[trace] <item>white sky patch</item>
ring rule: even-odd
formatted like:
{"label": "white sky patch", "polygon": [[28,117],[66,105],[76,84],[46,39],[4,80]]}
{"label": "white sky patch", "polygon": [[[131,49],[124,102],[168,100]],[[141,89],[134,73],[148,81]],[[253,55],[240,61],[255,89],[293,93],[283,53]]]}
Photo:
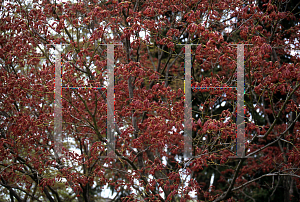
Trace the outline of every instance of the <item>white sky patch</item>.
{"label": "white sky patch", "polygon": [[227,104],[226,103],[224,100],[221,104],[222,108],[223,107]]}
{"label": "white sky patch", "polygon": [[[294,43],[290,44],[291,54],[293,56],[297,56],[295,57],[299,56],[298,57],[300,56],[300,51],[298,48],[297,50],[295,44],[298,44],[299,46],[299,40],[298,39],[294,39]],[[298,32],[300,32],[299,30]]]}
{"label": "white sky patch", "polygon": [[211,192],[212,187],[214,180],[214,172],[211,177],[210,183],[209,192]]}
{"label": "white sky patch", "polygon": [[106,185],[103,187],[103,191],[101,193],[101,197],[106,198],[113,198],[117,195],[116,190],[113,194],[112,192],[109,188],[108,185]]}
{"label": "white sky patch", "polygon": [[222,122],[224,123],[228,122],[230,119],[230,117],[226,117],[224,121]]}
{"label": "white sky patch", "polygon": [[[178,173],[179,173],[182,184],[179,188],[178,193],[181,195],[183,195],[183,193],[186,193],[185,187],[188,187],[189,186],[189,182],[191,179],[190,175],[187,175],[186,170],[182,169],[180,169]],[[196,198],[197,195],[196,191],[191,191],[190,193],[189,191],[189,196],[192,198]]]}

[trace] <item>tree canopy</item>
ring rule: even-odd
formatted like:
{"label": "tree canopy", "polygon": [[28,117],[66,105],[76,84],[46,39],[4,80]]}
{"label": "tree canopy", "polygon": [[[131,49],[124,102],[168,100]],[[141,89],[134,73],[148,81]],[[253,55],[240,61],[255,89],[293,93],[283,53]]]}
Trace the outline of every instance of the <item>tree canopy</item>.
{"label": "tree canopy", "polygon": [[[71,201],[85,202],[108,201],[262,201],[298,201],[300,197],[300,108],[300,44],[300,3],[295,0],[242,0],[179,0],[134,0],[130,1],[112,0],[75,0],[71,1],[39,0],[26,1],[16,0],[0,0],[0,178],[0,201],[48,201],[52,202]],[[231,158],[236,156],[237,103],[237,69],[237,44],[248,44],[244,49],[245,154],[247,158]],[[188,158],[184,155],[185,135],[184,113],[185,107],[185,44],[191,44],[191,82],[192,94],[192,132],[193,156]],[[107,113],[108,109],[108,53],[106,44],[114,44],[114,98],[115,158],[107,155],[108,141]],[[58,155],[54,134],[55,100],[55,70],[57,45],[61,45],[62,113],[62,155]],[[231,88],[201,88],[210,86]]]}

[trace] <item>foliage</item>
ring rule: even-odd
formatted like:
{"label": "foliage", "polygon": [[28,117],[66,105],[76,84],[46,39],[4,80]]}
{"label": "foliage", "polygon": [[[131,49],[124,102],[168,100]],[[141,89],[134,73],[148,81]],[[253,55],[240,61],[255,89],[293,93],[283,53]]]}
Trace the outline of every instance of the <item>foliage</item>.
{"label": "foliage", "polygon": [[[0,169],[1,201],[104,201],[103,193],[111,190],[115,195],[114,201],[276,201],[297,201],[299,197],[300,181],[300,135],[299,113],[300,91],[299,25],[299,5],[293,1],[244,1],[218,0],[214,1],[176,0],[138,0],[126,1],[114,0],[56,1],[44,0],[38,1],[2,0],[0,4],[0,101]],[[233,44],[253,44],[245,47],[245,117],[246,156],[255,158],[239,159],[229,159],[235,155],[236,127],[236,89],[199,89],[193,91],[193,132],[194,158],[184,158],[184,49],[182,44],[198,44],[192,46],[192,86],[236,86],[237,51]],[[62,89],[63,111],[63,156],[58,156],[54,144],[54,77],[55,61],[53,44],[65,44],[61,55],[63,67],[62,78],[64,86],[85,86],[94,87],[107,85],[107,53],[105,44],[123,44],[114,46],[115,96],[116,158],[106,158],[106,133],[107,101],[105,89]]]}

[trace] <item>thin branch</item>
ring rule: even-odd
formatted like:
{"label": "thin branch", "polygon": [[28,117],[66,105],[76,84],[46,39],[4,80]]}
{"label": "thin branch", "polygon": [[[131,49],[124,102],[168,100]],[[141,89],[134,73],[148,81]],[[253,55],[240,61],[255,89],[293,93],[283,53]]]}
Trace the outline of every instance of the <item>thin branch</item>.
{"label": "thin branch", "polygon": [[252,183],[264,177],[275,176],[288,176],[300,178],[300,176],[295,174],[287,174],[276,172],[278,173],[269,173],[261,176],[255,179],[249,181],[240,186],[233,189],[231,190],[234,191],[235,191],[244,187],[251,183]]}

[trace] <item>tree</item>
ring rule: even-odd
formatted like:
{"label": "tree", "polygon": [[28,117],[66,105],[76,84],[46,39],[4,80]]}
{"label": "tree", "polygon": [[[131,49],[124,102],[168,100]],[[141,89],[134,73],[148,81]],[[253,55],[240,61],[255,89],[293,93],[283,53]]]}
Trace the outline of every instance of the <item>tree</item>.
{"label": "tree", "polygon": [[[299,131],[300,74],[299,47],[299,16],[296,11],[300,5],[292,1],[179,1],[139,0],[127,1],[109,0],[69,1],[61,2],[48,0],[27,2],[14,0],[1,2],[0,41],[0,100],[0,129],[1,133],[0,150],[0,181],[3,201],[95,201],[104,200],[101,193],[109,189],[116,194],[114,201],[279,201],[298,201],[300,187],[299,160],[300,156]],[[255,158],[229,159],[235,155],[236,133],[236,89],[193,89],[193,157],[188,159],[184,155],[184,92],[185,50],[181,44],[198,44],[192,46],[192,86],[236,86],[237,50],[232,44],[253,44],[245,48],[245,117],[246,156]],[[65,44],[61,55],[63,86],[87,86],[91,88],[62,89],[63,112],[62,155],[58,155],[54,141],[54,79],[55,61],[53,44]],[[92,88],[107,85],[107,48],[102,44],[123,44],[114,46],[115,134],[116,158],[105,157],[107,148],[107,98],[105,88]]]}

